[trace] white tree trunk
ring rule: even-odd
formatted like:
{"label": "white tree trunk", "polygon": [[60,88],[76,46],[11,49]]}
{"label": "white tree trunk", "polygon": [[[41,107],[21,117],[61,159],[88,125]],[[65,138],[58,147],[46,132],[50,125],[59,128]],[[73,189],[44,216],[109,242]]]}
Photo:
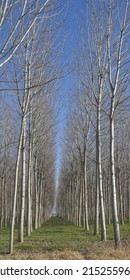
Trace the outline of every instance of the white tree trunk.
{"label": "white tree trunk", "polygon": [[130,222],[130,173],[128,176],[128,218]]}
{"label": "white tree trunk", "polygon": [[3,204],[4,200],[3,197],[4,199],[3,191],[4,193],[4,173],[3,175],[1,187],[1,213],[0,218],[1,216],[0,225],[1,230],[3,228],[4,214],[4,208]]}
{"label": "white tree trunk", "polygon": [[32,173],[32,149],[30,135],[29,136],[29,145],[28,160],[28,178],[27,193],[27,226],[26,230],[27,236],[30,236],[31,232],[31,185],[32,179],[31,181]]}
{"label": "white tree trunk", "polygon": [[13,248],[14,232],[15,219],[16,209],[16,202],[17,196],[18,180],[18,176],[19,166],[21,150],[22,145],[23,131],[23,120],[21,123],[21,128],[19,140],[17,152],[16,162],[15,173],[15,183],[14,188],[13,203],[13,207],[11,217],[10,234],[9,251],[11,255],[13,252]]}
{"label": "white tree trunk", "polygon": [[100,89],[99,95],[97,107],[97,155],[98,173],[99,191],[100,206],[101,222],[101,240],[106,241],[106,225],[105,218],[104,201],[103,195],[102,172],[102,164],[101,147],[101,123],[100,125],[101,119],[101,91]]}
{"label": "white tree trunk", "polygon": [[[98,175],[98,171],[97,160],[96,161],[96,184],[95,199],[95,213],[94,228],[94,235],[98,236],[99,232],[99,184]],[[96,158],[97,159],[97,155]]]}
{"label": "white tree trunk", "polygon": [[94,235],[98,236],[99,232],[99,182],[98,167],[98,149],[97,132],[96,133],[96,183],[95,198],[95,212],[94,227]]}
{"label": "white tree trunk", "polygon": [[[33,174],[32,165],[32,98],[30,101],[29,122],[29,144],[28,161],[28,174],[27,191],[27,221],[26,232],[27,236],[30,236],[32,229],[32,218],[31,203],[32,195],[31,197],[32,191],[32,178]],[[28,70],[29,82],[29,87],[31,84],[30,68],[30,66]]]}
{"label": "white tree trunk", "polygon": [[78,218],[79,222],[79,227],[83,226],[82,225],[82,186],[81,188],[82,184],[81,186],[82,182],[82,178],[81,180],[82,176],[80,173],[79,187],[79,214],[78,212],[79,220]]}
{"label": "white tree trunk", "polygon": [[84,197],[85,209],[85,213],[82,214],[85,214],[85,227],[88,231],[89,229],[88,214],[88,196],[87,181],[87,149],[85,145],[84,158]]}
{"label": "white tree trunk", "polygon": [[35,183],[35,221],[34,228],[37,229],[38,227],[38,185],[37,170],[37,158],[35,158],[35,170],[34,173],[35,171],[34,177],[35,175],[34,185]]}
{"label": "white tree trunk", "polygon": [[[128,219],[130,222],[130,172],[128,171],[129,172],[128,175],[127,179],[128,191]],[[129,169],[127,170],[130,170],[130,162],[129,149],[128,150],[128,167]]]}
{"label": "white tree trunk", "polygon": [[120,246],[120,233],[119,224],[117,208],[117,194],[115,180],[115,167],[114,150],[114,120],[113,109],[114,103],[113,105],[114,99],[113,97],[112,99],[111,109],[110,124],[110,162],[111,178],[112,196],[112,206],[113,220],[114,234],[115,240],[115,244],[116,246]]}
{"label": "white tree trunk", "polygon": [[4,193],[4,227],[7,227],[7,188],[6,181],[6,177],[5,176],[3,177],[4,183],[3,181]]}
{"label": "white tree trunk", "polygon": [[18,241],[22,243],[23,243],[24,233],[24,221],[25,205],[25,195],[26,179],[26,114],[23,118],[23,131],[22,148],[22,178],[21,191],[21,195],[20,212],[19,220],[18,235]]}

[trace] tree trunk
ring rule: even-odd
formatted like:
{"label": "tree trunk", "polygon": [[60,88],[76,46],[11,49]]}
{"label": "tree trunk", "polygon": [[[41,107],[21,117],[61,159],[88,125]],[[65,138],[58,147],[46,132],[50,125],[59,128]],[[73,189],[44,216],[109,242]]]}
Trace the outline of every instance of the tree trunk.
{"label": "tree trunk", "polygon": [[21,194],[20,211],[19,221],[18,234],[18,241],[22,243],[23,243],[24,233],[24,220],[25,204],[25,193],[26,177],[26,116],[24,116],[23,119],[23,130],[22,147],[22,179],[21,190]]}
{"label": "tree trunk", "polygon": [[99,178],[98,173],[98,153],[97,144],[97,140],[96,143],[96,185],[95,200],[95,212],[94,227],[94,235],[98,236],[99,232],[99,183],[98,176]]}
{"label": "tree trunk", "polygon": [[[111,179],[112,197],[112,205],[113,223],[114,231],[115,245],[119,247],[121,245],[120,238],[120,233],[119,224],[117,208],[117,196],[115,180],[115,167],[114,150],[114,122],[113,107],[114,105],[112,101],[111,107],[110,124],[110,161]],[[112,99],[113,100],[113,96]]]}
{"label": "tree trunk", "polygon": [[130,173],[128,176],[128,219],[130,222]]}
{"label": "tree trunk", "polygon": [[99,97],[97,107],[97,155],[98,173],[99,191],[100,206],[101,224],[101,239],[102,241],[106,241],[106,230],[105,215],[104,204],[103,193],[102,176],[102,166],[101,161],[102,163],[101,154],[101,126],[100,122],[101,116],[101,93],[99,93]]}
{"label": "tree trunk", "polygon": [[30,236],[31,232],[31,197],[32,181],[32,141],[31,128],[32,112],[32,108],[30,108],[29,117],[29,144],[28,161],[28,177],[27,194],[27,223],[26,232],[27,236]]}
{"label": "tree trunk", "polygon": [[9,251],[11,255],[13,252],[13,248],[14,232],[15,217],[16,211],[16,204],[17,194],[18,180],[18,176],[19,166],[21,150],[22,145],[23,131],[23,120],[21,123],[21,128],[19,140],[17,152],[16,164],[15,169],[15,181],[14,190],[13,203],[13,207],[11,217],[10,234]]}
{"label": "tree trunk", "polygon": [[4,227],[7,227],[7,190],[6,181],[6,177],[4,176],[3,178],[4,182],[3,180],[4,194]]}
{"label": "tree trunk", "polygon": [[80,173],[79,187],[79,210],[78,215],[79,227],[83,226],[82,225],[82,178],[81,180],[82,176]]}
{"label": "tree trunk", "polygon": [[1,187],[1,210],[0,217],[1,217],[0,222],[0,226],[1,230],[3,227],[4,213],[4,205],[3,207],[4,198],[3,200],[4,194],[3,196],[4,188],[4,173],[3,175]]}
{"label": "tree trunk", "polygon": [[89,229],[88,214],[88,197],[87,182],[87,151],[86,144],[85,144],[84,159],[84,196],[85,210],[85,214],[84,212],[85,216],[85,227],[88,231]]}
{"label": "tree trunk", "polygon": [[34,228],[37,229],[38,227],[38,181],[37,166],[37,158],[35,158],[35,169],[34,173],[35,181],[34,179],[35,189],[35,221]]}
{"label": "tree trunk", "polygon": [[124,225],[124,214],[123,205],[123,201],[122,190],[121,185],[120,170],[120,166],[119,164],[118,178],[119,193],[119,197],[120,207],[120,220],[122,225]]}
{"label": "tree trunk", "polygon": [[[128,219],[130,222],[130,173],[128,170],[128,176],[127,180],[129,181],[127,181],[128,187]],[[130,157],[128,153],[128,167],[130,168]],[[129,149],[128,152],[129,154]],[[130,170],[130,169],[129,169],[129,170]]]}

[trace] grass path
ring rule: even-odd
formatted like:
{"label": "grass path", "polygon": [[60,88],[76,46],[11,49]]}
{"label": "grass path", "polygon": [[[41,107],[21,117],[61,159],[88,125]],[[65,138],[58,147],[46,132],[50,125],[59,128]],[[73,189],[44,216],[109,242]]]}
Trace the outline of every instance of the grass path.
{"label": "grass path", "polygon": [[17,242],[17,229],[15,229],[14,248],[14,254],[11,256],[7,253],[8,249],[9,229],[2,229],[0,232],[0,259],[130,259],[130,223],[126,223],[124,227],[121,228],[122,241],[123,245],[121,249],[115,250],[114,246],[113,235],[113,231],[112,226],[107,226],[108,242],[104,243],[100,241],[100,237],[98,238],[93,236],[93,225],[90,225],[90,231],[87,233],[85,229],[76,227],[70,223],[58,217],[52,217],[49,221],[45,222],[40,229],[34,230],[29,238],[25,236],[23,245]]}

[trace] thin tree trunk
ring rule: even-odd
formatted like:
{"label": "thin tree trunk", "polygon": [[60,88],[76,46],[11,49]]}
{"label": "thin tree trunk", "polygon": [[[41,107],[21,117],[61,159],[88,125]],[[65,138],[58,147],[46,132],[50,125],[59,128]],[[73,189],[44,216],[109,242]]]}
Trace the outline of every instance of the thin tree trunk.
{"label": "thin tree trunk", "polygon": [[23,243],[24,233],[24,220],[25,204],[25,193],[26,177],[26,116],[24,116],[23,119],[23,131],[22,148],[22,176],[21,193],[20,214],[19,219],[18,236],[18,241],[22,243]]}
{"label": "thin tree trunk", "polygon": [[2,230],[3,226],[4,214],[3,200],[4,184],[4,173],[3,175],[1,187],[1,216],[0,227]]}
{"label": "thin tree trunk", "polygon": [[87,150],[85,145],[84,158],[84,195],[85,211],[85,227],[88,231],[89,229],[88,214],[88,197],[87,182]]}
{"label": "thin tree trunk", "polygon": [[130,175],[128,175],[128,219],[130,222]]}
{"label": "thin tree trunk", "polygon": [[117,208],[117,196],[115,180],[115,167],[114,150],[114,121],[113,108],[114,104],[112,102],[111,106],[111,110],[110,125],[110,162],[111,178],[112,196],[112,205],[113,221],[114,233],[115,241],[115,245],[119,247],[121,245],[120,238],[120,233],[119,224]]}
{"label": "thin tree trunk", "polygon": [[6,181],[6,177],[5,176],[3,177],[4,183],[3,181],[4,193],[4,227],[7,227],[7,190]]}
{"label": "thin tree trunk", "polygon": [[120,170],[120,166],[119,164],[118,178],[119,193],[119,197],[120,207],[120,216],[121,224],[124,225],[124,216],[123,205],[123,201],[122,190],[121,185]]}
{"label": "thin tree trunk", "polygon": [[34,226],[36,230],[38,227],[38,181],[37,166],[37,158],[35,158],[35,172],[34,170],[35,174],[34,172],[35,179],[35,183],[34,181],[35,187],[35,222]]}
{"label": "thin tree trunk", "polygon": [[26,232],[27,236],[30,236],[31,232],[31,172],[32,166],[31,168],[32,160],[32,155],[31,151],[30,138],[29,141],[29,149],[28,164],[28,179],[27,194],[27,223]]}
{"label": "thin tree trunk", "polygon": [[[85,229],[85,195],[84,180],[84,169],[82,172],[82,178],[81,176],[82,180],[81,183],[82,181],[82,225]],[[84,168],[84,166],[81,167]]]}
{"label": "thin tree trunk", "polygon": [[111,192],[109,184],[109,178],[107,178],[107,190],[108,204],[108,224],[111,224]]}
{"label": "thin tree trunk", "polygon": [[78,218],[79,222],[79,227],[83,226],[82,225],[82,187],[81,183],[82,185],[82,180],[81,179],[82,175],[80,173],[79,187],[79,211],[78,215],[79,219]]}
{"label": "thin tree trunk", "polygon": [[31,106],[29,114],[29,144],[28,161],[28,178],[27,195],[27,223],[26,232],[27,236],[30,236],[31,232],[31,194],[32,184],[31,186],[32,182],[32,134],[31,129],[32,113],[32,106]]}
{"label": "thin tree trunk", "polygon": [[103,193],[102,176],[102,165],[101,160],[102,162],[101,155],[101,126],[100,122],[101,116],[100,117],[101,111],[101,92],[99,92],[99,96],[97,110],[97,149],[98,155],[97,154],[98,165],[98,172],[99,190],[100,207],[101,221],[101,239],[102,241],[106,241],[106,228],[105,215],[104,204]]}
{"label": "thin tree trunk", "polygon": [[38,226],[40,229],[41,225],[41,220],[42,216],[41,218],[42,204],[42,177],[40,173],[39,180],[39,185],[38,183],[39,191],[39,203],[38,218]]}
{"label": "thin tree trunk", "polygon": [[[128,171],[129,172],[128,175],[127,183],[128,185],[128,219],[130,222],[130,172]],[[130,167],[130,162],[129,149],[128,152],[128,167]]]}
{"label": "thin tree trunk", "polygon": [[23,121],[22,119],[21,126],[20,135],[19,140],[17,152],[16,162],[15,171],[15,183],[14,188],[13,205],[11,217],[10,234],[9,251],[11,255],[13,253],[13,249],[14,233],[14,226],[15,222],[16,206],[17,193],[18,181],[18,176],[19,166],[21,150],[22,145],[23,129]]}
{"label": "thin tree trunk", "polygon": [[78,217],[79,207],[78,208],[79,204],[79,182],[78,171],[77,173],[76,177],[77,175],[76,182],[76,202],[77,200],[76,207],[76,226],[79,226],[79,221]]}
{"label": "thin tree trunk", "polygon": [[98,236],[99,232],[99,183],[98,176],[99,178],[98,173],[98,155],[97,144],[97,140],[96,143],[96,186],[95,201],[95,212],[94,227],[94,235]]}

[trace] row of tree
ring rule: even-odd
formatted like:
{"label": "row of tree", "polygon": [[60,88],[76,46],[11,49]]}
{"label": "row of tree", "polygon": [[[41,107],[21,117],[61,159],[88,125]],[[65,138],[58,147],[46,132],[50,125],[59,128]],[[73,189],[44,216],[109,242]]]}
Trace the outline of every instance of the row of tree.
{"label": "row of tree", "polygon": [[49,1],[30,0],[18,1],[5,0],[0,2],[0,34],[1,38],[0,51],[0,88],[1,94],[0,127],[0,137],[1,141],[0,150],[0,228],[10,226],[10,241],[9,252],[13,253],[14,227],[16,223],[18,230],[18,242],[24,242],[24,226],[26,226],[26,233],[29,237],[33,228],[37,229],[44,221],[50,217],[54,201],[54,187],[55,155],[54,151],[55,143],[55,115],[54,111],[55,89],[55,83],[61,74],[59,70],[57,61],[59,53],[57,45],[58,31],[58,16],[60,12],[60,7],[58,1]]}
{"label": "row of tree", "polygon": [[79,45],[79,57],[75,56],[74,61],[75,80],[74,91],[71,95],[72,104],[71,112],[67,122],[66,133],[64,141],[62,164],[59,181],[59,187],[57,203],[58,214],[72,221],[76,225],[83,226],[89,231],[89,220],[94,220],[94,234],[99,235],[99,221],[101,225],[101,239],[105,241],[107,237],[106,228],[106,222],[113,222],[114,236],[116,247],[121,245],[119,223],[123,224],[126,219],[130,219],[130,126],[129,103],[130,97],[128,89],[129,85],[129,24],[128,11],[129,1],[112,1],[110,0],[106,2],[102,1],[86,1],[85,6],[85,14],[81,28],[81,39]]}

